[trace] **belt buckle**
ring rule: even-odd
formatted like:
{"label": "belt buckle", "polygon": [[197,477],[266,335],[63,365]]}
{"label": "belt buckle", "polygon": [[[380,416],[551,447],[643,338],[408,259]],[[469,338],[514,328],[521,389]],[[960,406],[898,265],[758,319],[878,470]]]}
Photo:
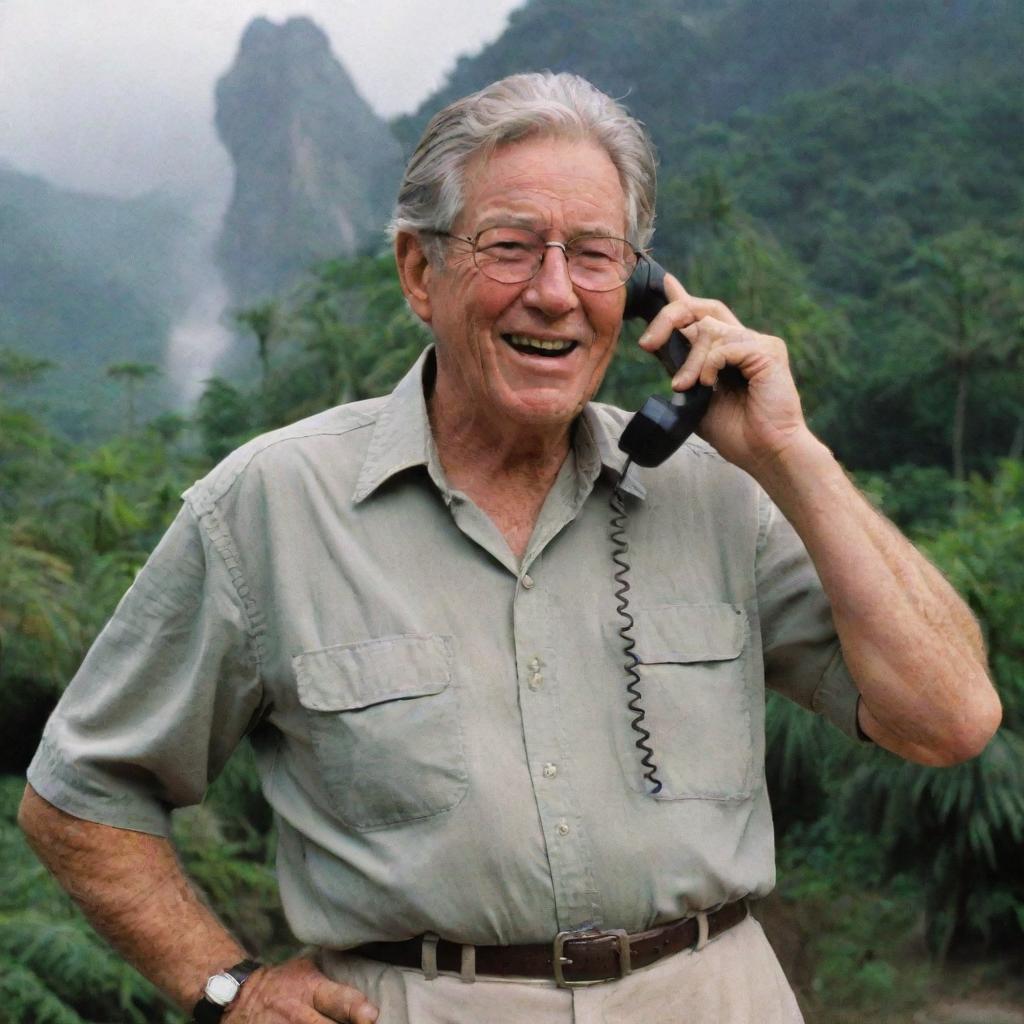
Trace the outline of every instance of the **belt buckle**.
{"label": "belt buckle", "polygon": [[[620,979],[631,973],[631,954],[628,933],[623,929],[584,931],[560,931],[553,940],[553,971],[556,985],[561,988],[584,987]],[[566,942],[591,939],[599,939],[605,937],[616,938],[619,957],[619,975],[596,979],[575,980],[566,978],[564,974],[564,965],[573,963],[571,958],[564,956],[564,949]]]}

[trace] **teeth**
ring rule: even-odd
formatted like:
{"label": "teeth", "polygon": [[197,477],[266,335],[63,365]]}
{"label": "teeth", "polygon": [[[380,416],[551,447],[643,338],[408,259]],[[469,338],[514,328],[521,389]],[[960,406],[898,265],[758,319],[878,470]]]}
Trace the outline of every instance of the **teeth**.
{"label": "teeth", "polygon": [[523,348],[532,348],[547,351],[567,351],[576,343],[569,340],[554,340],[540,339],[519,335],[509,335],[509,341],[515,346]]}

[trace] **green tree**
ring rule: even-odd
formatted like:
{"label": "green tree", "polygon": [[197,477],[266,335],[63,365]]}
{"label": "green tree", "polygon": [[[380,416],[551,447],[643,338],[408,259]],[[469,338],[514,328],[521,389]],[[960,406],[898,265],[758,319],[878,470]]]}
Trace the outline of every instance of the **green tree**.
{"label": "green tree", "polygon": [[196,418],[204,452],[211,460],[219,460],[252,435],[256,425],[252,399],[239,388],[222,378],[215,377],[208,380],[198,403]]}
{"label": "green tree", "polygon": [[4,581],[0,602],[0,649],[3,655],[3,675],[21,675],[44,679],[52,683],[58,680],[80,648],[80,631],[75,611],[76,593],[71,566],[64,559],[40,546],[27,522],[23,520],[9,524],[0,522],[0,576]]}
{"label": "green tree", "polygon": [[893,873],[909,871],[924,885],[928,945],[940,960],[945,959],[955,938],[1024,944],[1024,872],[1019,855],[1024,836],[1024,739],[1010,729],[1001,729],[980,757],[950,769],[931,769],[904,762],[882,752],[854,770],[843,790],[843,798],[852,818],[877,835]]}
{"label": "green tree", "polygon": [[771,800],[776,836],[782,839],[797,825],[815,821],[827,813],[830,796],[844,768],[855,755],[854,745],[837,729],[822,719],[777,694],[769,692],[767,696],[765,734],[766,747],[765,766],[766,780]]}
{"label": "green tree", "polygon": [[410,312],[395,276],[392,257],[329,261],[314,268],[304,287],[297,289],[280,315],[289,325],[288,337],[280,339],[281,370],[271,372],[265,396],[264,422],[268,425],[286,424],[338,403],[362,399],[386,393],[404,374],[428,340],[428,334]]}
{"label": "green tree", "polygon": [[8,347],[0,347],[0,383],[6,386],[13,385],[22,385],[35,382],[47,371],[53,368],[57,365],[48,359],[35,357]]}
{"label": "green tree", "polygon": [[238,326],[247,330],[254,336],[257,346],[257,352],[260,368],[261,390],[265,395],[270,374],[270,344],[277,337],[281,324],[281,310],[277,301],[267,301],[235,312],[234,319]]}
{"label": "green tree", "polygon": [[129,361],[109,365],[106,371],[107,375],[118,381],[124,386],[126,399],[126,425],[128,433],[134,433],[136,426],[136,407],[137,389],[142,382],[160,373],[159,367],[153,364]]}
{"label": "green tree", "polygon": [[144,518],[129,492],[129,484],[137,479],[130,449],[112,443],[97,449],[74,467],[86,484],[85,501],[92,514],[92,547],[95,552],[104,553],[116,549],[130,536],[144,526]]}
{"label": "green tree", "polygon": [[[1015,244],[991,234],[975,224],[944,235],[920,247],[916,255],[916,274],[902,290],[917,317],[919,345],[932,354],[933,373],[946,374],[952,379],[954,394],[950,431],[950,457],[954,479],[961,482],[966,476],[968,421],[972,390],[986,373],[1020,361],[1024,338],[1020,329],[1024,312],[1024,265]],[[1024,408],[1018,397],[1018,409]]]}

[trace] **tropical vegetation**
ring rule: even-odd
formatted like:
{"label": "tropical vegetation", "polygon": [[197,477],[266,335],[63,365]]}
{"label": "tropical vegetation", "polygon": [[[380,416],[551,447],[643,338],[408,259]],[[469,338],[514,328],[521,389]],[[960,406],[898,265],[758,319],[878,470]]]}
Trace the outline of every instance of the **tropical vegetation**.
{"label": "tropical vegetation", "polygon": [[[621,96],[633,91],[663,153],[656,255],[696,292],[722,297],[750,325],[787,339],[809,420],[876,504],[951,578],[982,624],[1005,714],[999,733],[979,759],[953,769],[924,769],[848,741],[832,728],[775,697],[769,700],[767,773],[775,811],[780,871],[773,913],[794,946],[787,960],[810,1020],[904,1022],[964,964],[977,985],[1010,990],[1024,975],[1024,298],[1024,121],[1018,53],[1024,30],[1017,0],[910,0],[905,4],[691,0],[682,19],[673,0],[634,6],[628,26],[611,0],[593,0],[585,19],[570,0],[534,0],[514,16],[508,32],[478,59],[459,62],[450,87],[459,94],[507,71],[559,63],[571,51],[576,68]],[[56,415],[46,381],[61,371],[53,349],[37,346],[31,313],[59,300],[61,337],[74,333],[65,290],[44,288],[45,265],[19,265],[7,251],[0,267],[14,266],[23,282],[16,316],[0,302],[0,835],[0,1024],[182,1020],[178,1014],[99,942],[29,853],[13,822],[25,768],[61,689],[177,509],[179,493],[234,447],[256,434],[330,406],[388,391],[420,351],[426,336],[405,305],[386,254],[319,264],[294,289],[233,312],[241,358],[206,384],[193,410],[159,407],[152,318],[133,328],[147,343],[132,349],[120,324],[107,361],[82,388],[107,397],[102,417]],[[273,882],[273,827],[243,748],[200,807],[176,813],[175,838],[196,881],[235,930],[263,956],[285,955],[291,947]],[[600,396],[630,408],[664,384],[659,367],[627,340]],[[396,126],[408,145],[430,106]],[[95,289],[87,291],[91,318],[102,324],[107,313]],[[682,85],[660,73],[672,62],[693,72]],[[13,222],[0,208],[0,224],[30,234],[28,218]],[[153,285],[123,276],[117,294]],[[764,45],[747,47],[744,27]]]}

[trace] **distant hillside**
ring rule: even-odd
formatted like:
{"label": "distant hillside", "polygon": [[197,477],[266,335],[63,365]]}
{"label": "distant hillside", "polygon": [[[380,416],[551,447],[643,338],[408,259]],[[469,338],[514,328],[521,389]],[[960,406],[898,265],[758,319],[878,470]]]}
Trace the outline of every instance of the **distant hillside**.
{"label": "distant hillside", "polygon": [[762,112],[786,95],[829,87],[866,71],[890,73],[899,82],[929,84],[982,79],[1019,65],[1024,46],[1024,5],[1017,0],[733,0],[653,0],[628,6],[611,0],[595,0],[583,6],[574,0],[534,0],[512,14],[503,36],[476,55],[460,58],[444,88],[426,101],[414,115],[399,119],[394,127],[407,148],[414,144],[430,115],[450,101],[509,73],[531,70],[569,70],[583,75],[611,94],[620,97],[650,126],[666,164],[671,165],[686,150],[686,132],[697,124],[724,119],[743,108]]}
{"label": "distant hillside", "polygon": [[980,224],[999,234],[1021,232],[1024,204],[1024,69],[1007,68],[1000,74],[968,83],[906,84],[884,74],[861,75],[824,90],[793,94],[759,117],[741,113],[722,124],[701,127],[695,134],[693,146],[672,170],[684,179],[712,168],[726,181],[740,205],[768,226],[792,250],[820,287],[833,295],[872,301],[890,276],[906,264],[917,244],[967,223]]}
{"label": "distant hillside", "polygon": [[[19,349],[57,364],[35,391],[50,406],[51,419],[74,437],[118,427],[122,414],[117,386],[104,374],[108,364],[124,361],[161,363],[169,318],[185,303],[174,262],[190,231],[190,223],[177,209],[159,197],[124,200],[63,191],[39,179],[0,166],[0,345]],[[154,382],[143,397],[154,401],[163,395],[163,385]]]}
{"label": "distant hillside", "polygon": [[235,162],[235,187],[220,239],[219,258],[225,279],[240,304],[284,289],[315,261],[353,254],[378,240],[391,208],[401,169],[401,151],[387,124],[378,118],[358,93],[344,68],[332,54],[326,35],[307,18],[293,18],[279,26],[259,17],[246,28],[234,65],[217,83],[216,129]]}
{"label": "distant hillside", "polygon": [[[546,68],[576,70],[624,101],[650,128],[660,153],[662,194],[654,249],[668,265],[684,271],[703,259],[707,233],[746,225],[759,253],[777,254],[794,289],[834,313],[837,337],[849,328],[855,353],[893,350],[890,336],[911,337],[893,318],[891,286],[907,274],[921,243],[969,223],[1012,242],[1020,235],[1024,193],[1024,4],[1019,0],[658,0],[627,6],[607,0],[532,0],[512,15],[504,35],[477,54],[459,59],[448,83],[415,113],[387,126],[364,103],[318,27],[303,17],[279,25],[257,18],[244,33],[236,61],[217,87],[217,126],[235,162],[235,190],[220,237],[219,256],[237,308],[268,294],[281,294],[316,260],[361,252],[378,241],[396,191],[402,148],[411,149],[429,116],[443,104],[510,72]],[[186,306],[182,273],[197,250],[188,219],[165,199],[125,201],[68,193],[0,166],[0,345],[26,349],[61,364],[41,385],[56,422],[75,435],[107,429],[120,422],[120,396],[103,371],[110,363],[130,360],[162,364],[168,326]],[[1010,398],[993,399],[992,451],[1003,447]],[[913,394],[941,410],[949,395],[921,386]],[[698,210],[700,182],[710,182],[717,210]],[[946,443],[936,426],[936,451]]]}
{"label": "distant hillside", "polygon": [[1019,0],[705,0],[655,0],[628,8],[608,0],[593,0],[584,10],[572,0],[534,0],[512,14],[506,33],[475,56],[460,59],[444,88],[394,127],[407,146],[413,145],[429,117],[444,104],[508,73],[547,68],[577,72],[622,100],[649,127],[659,152],[662,199],[655,245],[665,257],[687,257],[685,220],[666,185],[714,171],[733,206],[749,214],[793,252],[817,286],[835,297],[870,299],[919,242],[970,220],[1001,233],[1019,221],[1024,202],[1024,6]]}

